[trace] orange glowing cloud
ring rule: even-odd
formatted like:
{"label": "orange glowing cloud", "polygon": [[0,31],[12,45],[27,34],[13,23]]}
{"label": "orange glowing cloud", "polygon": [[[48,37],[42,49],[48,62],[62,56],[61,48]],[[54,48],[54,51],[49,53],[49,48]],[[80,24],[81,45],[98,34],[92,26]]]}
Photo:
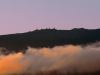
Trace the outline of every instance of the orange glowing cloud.
{"label": "orange glowing cloud", "polygon": [[59,46],[52,48],[45,48],[37,49],[29,47],[27,51],[23,54],[22,52],[10,54],[8,55],[0,55],[0,75],[17,74],[35,74],[39,72],[47,72],[51,71],[56,70],[60,72],[75,72],[75,71],[80,73],[81,72],[92,72],[100,70],[100,47],[88,46],[84,46],[86,47],[78,46],[68,45],[66,46]]}

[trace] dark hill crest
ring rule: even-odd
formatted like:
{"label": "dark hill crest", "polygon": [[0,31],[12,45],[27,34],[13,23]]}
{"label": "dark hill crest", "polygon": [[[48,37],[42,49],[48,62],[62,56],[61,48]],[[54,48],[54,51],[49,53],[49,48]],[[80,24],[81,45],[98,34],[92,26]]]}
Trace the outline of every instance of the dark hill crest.
{"label": "dark hill crest", "polygon": [[0,47],[4,47],[10,50],[13,50],[18,51],[22,49],[26,49],[28,45],[29,46],[38,48],[43,47],[52,47],[60,45],[64,45],[71,44],[75,45],[80,44],[85,44],[92,43],[98,41],[100,41],[100,29],[89,29],[79,28],[75,28],[71,30],[65,30],[49,29],[42,29],[29,32],[25,33],[14,34],[6,35],[1,35],[0,38]]}

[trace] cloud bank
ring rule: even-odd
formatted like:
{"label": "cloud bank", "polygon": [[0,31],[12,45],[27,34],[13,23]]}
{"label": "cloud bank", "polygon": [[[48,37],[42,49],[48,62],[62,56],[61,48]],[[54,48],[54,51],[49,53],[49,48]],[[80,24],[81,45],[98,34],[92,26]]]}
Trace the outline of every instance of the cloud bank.
{"label": "cloud bank", "polygon": [[8,55],[1,54],[0,57],[0,75],[8,75],[19,74],[17,75],[26,74],[33,74],[49,72],[56,71],[59,73],[75,73],[73,72],[82,73],[87,73],[85,72],[89,73],[93,72],[100,71],[100,47],[95,45],[98,43],[95,44],[89,45],[82,47],[84,46],[78,45],[77,46],[71,45],[61,46],[57,46],[53,48],[42,48],[38,49],[29,47],[24,54],[22,52],[16,53],[12,53]]}

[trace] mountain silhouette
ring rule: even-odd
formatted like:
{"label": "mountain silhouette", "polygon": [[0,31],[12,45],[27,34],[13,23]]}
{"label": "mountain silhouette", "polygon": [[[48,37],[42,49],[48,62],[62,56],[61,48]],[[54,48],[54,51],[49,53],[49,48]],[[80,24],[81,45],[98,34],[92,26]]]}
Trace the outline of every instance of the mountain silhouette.
{"label": "mountain silhouette", "polygon": [[71,30],[58,30],[54,28],[55,29],[46,29],[36,30],[24,33],[11,34],[7,35],[1,35],[0,38],[0,47],[3,47],[9,50],[13,50],[11,51],[15,50],[17,52],[24,49],[27,49],[27,46],[36,47],[34,48],[48,47],[52,47],[62,45],[69,45],[67,44],[79,45],[77,44],[84,45],[90,43],[97,42],[95,41],[100,41],[100,29],[89,29],[79,28],[75,28]]}

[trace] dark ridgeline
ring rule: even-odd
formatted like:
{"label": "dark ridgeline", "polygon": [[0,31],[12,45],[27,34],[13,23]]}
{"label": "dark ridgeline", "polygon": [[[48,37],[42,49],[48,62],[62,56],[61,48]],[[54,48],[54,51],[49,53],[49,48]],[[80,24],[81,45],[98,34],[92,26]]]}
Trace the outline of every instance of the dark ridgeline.
{"label": "dark ridgeline", "polygon": [[13,50],[18,51],[24,49],[28,48],[27,47],[27,46],[36,47],[34,48],[47,47],[52,47],[62,45],[72,44],[75,45],[80,44],[85,45],[83,44],[91,43],[96,41],[100,41],[100,29],[96,29],[94,30],[92,29],[90,30],[82,28],[79,29],[75,28],[71,30],[56,30],[55,28],[53,29],[45,29],[37,30],[25,33],[14,34],[6,35],[1,35],[0,38],[0,47],[4,47],[8,49],[9,50]]}

